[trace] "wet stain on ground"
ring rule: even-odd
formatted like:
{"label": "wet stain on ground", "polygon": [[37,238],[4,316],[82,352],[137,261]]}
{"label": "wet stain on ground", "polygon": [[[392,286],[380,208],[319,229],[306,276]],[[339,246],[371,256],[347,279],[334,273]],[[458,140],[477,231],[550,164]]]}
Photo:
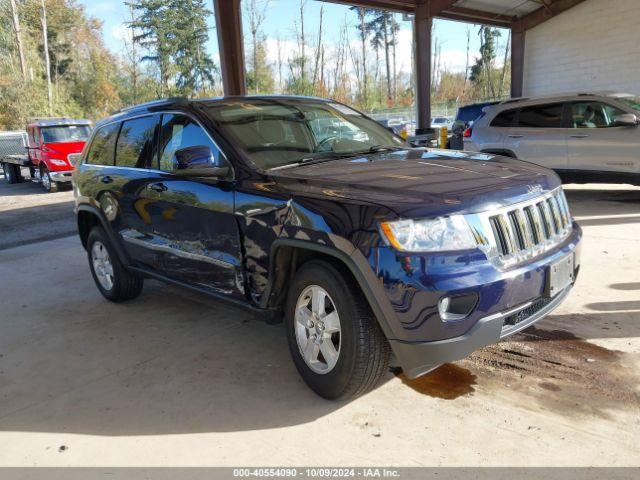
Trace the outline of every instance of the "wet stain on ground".
{"label": "wet stain on ground", "polygon": [[635,408],[640,409],[640,394],[637,389],[637,374],[624,364],[624,353],[607,349],[562,330],[548,330],[532,327],[504,341],[477,351],[459,364],[476,373],[483,386],[489,389],[502,385],[512,390],[537,399],[539,405],[569,415],[587,414],[609,417],[609,410]]}
{"label": "wet stain on ground", "polygon": [[431,372],[415,379],[409,379],[400,369],[392,371],[405,385],[420,393],[430,396],[443,399],[450,400],[472,393],[476,384],[476,376],[467,369],[458,366],[453,364],[444,364]]}

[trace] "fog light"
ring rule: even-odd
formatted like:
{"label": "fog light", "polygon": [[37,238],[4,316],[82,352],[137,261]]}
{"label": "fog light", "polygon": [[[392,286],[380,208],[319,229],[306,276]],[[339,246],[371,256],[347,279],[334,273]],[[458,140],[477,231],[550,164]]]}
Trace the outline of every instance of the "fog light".
{"label": "fog light", "polygon": [[440,300],[438,305],[440,317],[445,321],[452,321],[464,319],[472,313],[478,302],[478,296],[475,292],[471,294],[461,295],[449,297],[444,297]]}

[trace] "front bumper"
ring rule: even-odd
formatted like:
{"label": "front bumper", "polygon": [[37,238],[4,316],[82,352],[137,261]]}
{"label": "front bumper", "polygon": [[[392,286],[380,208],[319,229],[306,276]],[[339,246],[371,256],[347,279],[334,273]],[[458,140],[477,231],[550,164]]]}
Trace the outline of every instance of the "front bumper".
{"label": "front bumper", "polygon": [[[539,321],[559,306],[569,293],[572,287],[570,286],[537,308],[535,301],[529,302],[514,309],[494,314],[479,320],[471,330],[460,336],[444,340],[429,342],[404,342],[396,340],[389,341],[406,377],[415,378],[432,370],[445,363],[462,359],[478,349],[497,342],[503,338],[518,332]],[[521,321],[512,325],[508,319],[528,310],[526,309],[535,309],[532,313]]]}
{"label": "front bumper", "polygon": [[57,182],[71,182],[72,180],[72,172],[74,171],[50,171],[49,174],[52,181]]}
{"label": "front bumper", "polygon": [[[496,342],[540,320],[558,306],[568,296],[571,286],[555,294],[549,294],[547,286],[550,266],[572,254],[574,261],[574,283],[579,270],[582,231],[574,221],[570,235],[560,244],[543,255],[526,262],[504,269],[497,268],[480,255],[413,255],[404,257],[387,249],[379,249],[370,261],[377,269],[378,280],[383,288],[385,302],[389,301],[393,313],[384,315],[385,332],[395,354],[407,376],[414,377],[424,374],[444,363],[461,359],[477,349]],[[438,313],[438,304],[441,298],[475,293],[479,299],[471,314],[460,320],[443,320]]]}

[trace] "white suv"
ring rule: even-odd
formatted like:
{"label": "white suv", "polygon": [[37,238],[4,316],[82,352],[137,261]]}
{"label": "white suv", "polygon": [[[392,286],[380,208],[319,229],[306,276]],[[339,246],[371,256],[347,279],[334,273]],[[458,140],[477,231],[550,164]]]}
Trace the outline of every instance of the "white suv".
{"label": "white suv", "polygon": [[605,93],[559,95],[552,97],[526,98],[512,99],[483,109],[483,113],[464,134],[464,150],[501,154],[532,162],[556,170],[565,181],[584,182],[607,182],[640,184],[640,97],[627,94]]}

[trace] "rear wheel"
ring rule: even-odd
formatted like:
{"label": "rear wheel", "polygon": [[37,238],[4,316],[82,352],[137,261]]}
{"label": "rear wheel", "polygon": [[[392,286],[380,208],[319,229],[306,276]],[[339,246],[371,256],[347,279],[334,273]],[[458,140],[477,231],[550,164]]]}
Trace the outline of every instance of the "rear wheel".
{"label": "rear wheel", "polygon": [[289,290],[286,309],[286,320],[289,348],[297,369],[304,380],[318,395],[331,400],[349,398],[361,395],[375,387],[388,368],[390,353],[389,345],[360,290],[347,273],[329,263],[321,261],[311,261],[303,266],[296,275]]}
{"label": "rear wheel", "polygon": [[104,297],[113,302],[121,302],[133,299],[140,295],[143,285],[143,278],[127,270],[125,266],[121,263],[106,234],[102,227],[94,227],[89,234],[87,241],[87,249],[90,268],[96,285]]}
{"label": "rear wheel", "polygon": [[40,171],[41,183],[45,190],[50,193],[58,191],[58,184],[52,180],[48,170],[46,166],[42,166]]}
{"label": "rear wheel", "polygon": [[5,179],[9,184],[15,184],[21,182],[21,176],[20,167],[16,165],[8,163],[3,163],[2,166]]}

